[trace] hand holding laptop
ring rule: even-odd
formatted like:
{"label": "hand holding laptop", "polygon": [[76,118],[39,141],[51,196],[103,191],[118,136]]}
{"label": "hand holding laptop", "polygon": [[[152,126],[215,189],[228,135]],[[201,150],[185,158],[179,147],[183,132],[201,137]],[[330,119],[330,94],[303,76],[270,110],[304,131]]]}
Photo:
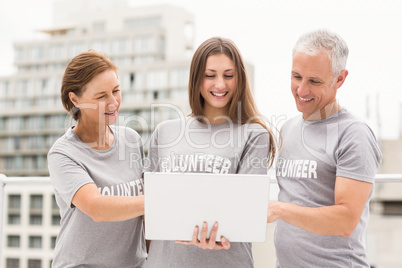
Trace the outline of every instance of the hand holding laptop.
{"label": "hand holding laptop", "polygon": [[196,226],[193,234],[192,241],[178,241],[177,239],[176,243],[180,244],[189,245],[194,245],[198,247],[203,249],[218,250],[224,249],[227,250],[230,248],[230,242],[222,236],[221,235],[220,242],[216,242],[216,237],[218,230],[218,224],[219,223],[215,222],[212,228],[211,234],[210,234],[208,239],[207,240],[208,234],[207,235],[208,229],[208,227],[207,222],[203,222],[200,239],[201,240],[198,240],[199,228],[200,227]]}

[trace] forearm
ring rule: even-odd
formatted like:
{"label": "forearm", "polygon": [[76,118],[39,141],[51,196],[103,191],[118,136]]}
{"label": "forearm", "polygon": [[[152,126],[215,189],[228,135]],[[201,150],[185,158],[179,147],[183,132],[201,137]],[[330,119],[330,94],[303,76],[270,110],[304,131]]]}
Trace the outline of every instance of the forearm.
{"label": "forearm", "polygon": [[351,209],[344,205],[337,205],[321,207],[304,207],[289,203],[277,202],[272,202],[270,205],[269,217],[268,221],[271,222],[275,220],[280,219],[286,222],[309,232],[321,235],[325,235],[350,236],[353,232],[360,218],[361,217],[356,217]]}
{"label": "forearm", "polygon": [[126,220],[140,216],[144,214],[144,196],[127,197],[125,196],[99,196],[93,200],[90,206],[90,210],[86,213],[94,219],[94,220],[99,222],[104,221],[122,221]]}

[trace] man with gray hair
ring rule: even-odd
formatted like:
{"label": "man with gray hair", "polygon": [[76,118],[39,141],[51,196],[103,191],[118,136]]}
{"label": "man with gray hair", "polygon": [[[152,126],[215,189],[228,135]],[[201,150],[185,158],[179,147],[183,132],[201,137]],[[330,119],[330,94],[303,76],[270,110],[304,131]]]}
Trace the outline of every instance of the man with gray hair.
{"label": "man with gray hair", "polygon": [[268,223],[278,220],[275,235],[275,242],[277,257],[277,267],[369,267],[366,257],[365,242],[365,234],[369,213],[369,200],[372,192],[375,174],[381,160],[381,154],[375,136],[369,126],[355,117],[337,102],[336,93],[345,81],[349,71],[345,70],[348,53],[348,48],[344,40],[336,34],[325,30],[319,30],[302,35],[298,40],[293,51],[293,58],[291,74],[291,90],[298,110],[302,115],[289,119],[281,129],[283,143],[277,160],[276,175],[280,189],[278,201],[269,203]]}

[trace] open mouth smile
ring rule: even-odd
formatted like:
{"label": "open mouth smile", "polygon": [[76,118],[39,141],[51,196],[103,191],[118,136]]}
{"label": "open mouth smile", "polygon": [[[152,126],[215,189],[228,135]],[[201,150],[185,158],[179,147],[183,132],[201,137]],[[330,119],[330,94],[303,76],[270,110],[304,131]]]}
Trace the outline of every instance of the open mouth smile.
{"label": "open mouth smile", "polygon": [[309,99],[303,98],[299,96],[298,95],[299,100],[303,101],[304,102],[308,102],[313,100],[315,98],[311,98]]}
{"label": "open mouth smile", "polygon": [[105,113],[106,116],[114,116],[116,113],[116,111],[112,111],[114,112]]}
{"label": "open mouth smile", "polygon": [[215,92],[211,91],[210,93],[214,96],[218,97],[222,97],[227,95],[228,93],[228,91],[219,93],[217,92]]}

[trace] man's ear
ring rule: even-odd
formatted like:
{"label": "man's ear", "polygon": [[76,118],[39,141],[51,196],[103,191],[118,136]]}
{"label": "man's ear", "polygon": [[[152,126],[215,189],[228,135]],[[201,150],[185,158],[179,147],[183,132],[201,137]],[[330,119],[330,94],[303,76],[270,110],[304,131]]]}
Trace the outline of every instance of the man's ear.
{"label": "man's ear", "polygon": [[342,86],[345,81],[347,76],[348,76],[348,70],[345,69],[341,71],[337,78],[335,83],[336,89],[337,89]]}
{"label": "man's ear", "polygon": [[75,93],[71,92],[69,92],[69,96],[70,100],[74,105],[75,106],[79,107],[78,106],[79,102],[78,103],[78,98]]}

